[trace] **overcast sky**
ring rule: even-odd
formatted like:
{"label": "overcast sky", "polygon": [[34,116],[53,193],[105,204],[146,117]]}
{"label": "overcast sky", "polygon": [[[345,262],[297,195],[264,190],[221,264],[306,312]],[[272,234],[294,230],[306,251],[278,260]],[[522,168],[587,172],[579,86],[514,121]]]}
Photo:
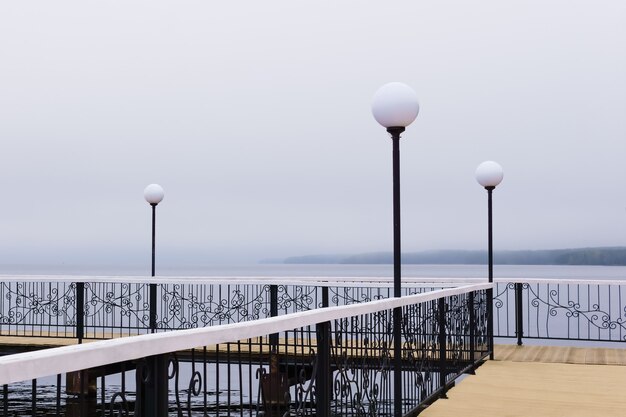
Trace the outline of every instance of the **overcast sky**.
{"label": "overcast sky", "polygon": [[480,249],[486,246],[486,193],[474,180],[476,165],[491,158],[504,166],[505,178],[494,194],[495,249],[530,249],[626,245],[626,4],[623,0],[417,1],[364,2],[360,1],[77,1],[1,2],[0,17],[0,263],[144,263],[150,251],[150,207],[142,198],[145,185],[159,182],[167,193],[157,212],[158,252],[163,262],[193,264],[243,262],[294,255],[392,250],[391,140],[370,114],[372,94],[384,83],[398,80],[412,86],[420,97],[420,114],[401,139],[403,250]]}

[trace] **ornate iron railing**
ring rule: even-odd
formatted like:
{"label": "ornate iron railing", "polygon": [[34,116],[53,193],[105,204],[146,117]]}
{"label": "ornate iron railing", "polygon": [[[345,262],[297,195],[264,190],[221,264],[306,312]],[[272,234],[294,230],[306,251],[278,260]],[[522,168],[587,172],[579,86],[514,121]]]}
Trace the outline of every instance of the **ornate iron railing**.
{"label": "ornate iron railing", "polygon": [[[162,331],[201,327],[252,320],[329,306],[346,305],[388,298],[392,295],[391,280],[382,278],[299,278],[288,281],[276,279],[242,278],[233,279],[176,277],[160,280],[157,286],[157,302],[151,306],[149,294],[151,280],[132,277],[4,277],[0,283],[0,336],[27,336],[100,339]],[[507,280],[499,279],[495,290],[494,307],[495,336],[525,338],[607,341],[626,341],[626,281],[543,280],[531,279]],[[403,294],[408,295],[459,284],[461,280],[441,279],[437,280],[404,278]],[[327,303],[323,302],[323,287],[328,292]],[[150,319],[152,313],[155,318],[153,330]]]}
{"label": "ornate iron railing", "polygon": [[536,339],[559,339],[584,341],[626,342],[626,281],[590,280],[518,279],[520,280],[497,280],[494,298],[494,320],[496,337],[516,337],[520,345],[523,338]]}
{"label": "ornate iron railing", "polygon": [[69,282],[40,281],[36,282],[29,281],[21,282],[7,280],[0,283],[0,334],[19,336],[27,335],[61,337],[76,337],[76,284]]}
{"label": "ornate iron railing", "polygon": [[[391,297],[391,282],[387,279],[368,279],[354,286],[355,279],[331,279],[323,281],[318,278],[300,278],[290,281],[253,278],[196,278],[184,277],[161,279],[155,285],[153,280],[134,277],[76,277],[35,276],[31,277],[4,277],[0,283],[0,336],[30,336],[85,339],[96,339],[143,334],[151,332],[192,328],[239,322],[314,309],[323,306],[344,305]],[[404,296],[456,285],[455,283],[425,283],[425,280],[409,279],[403,291]],[[150,303],[150,284],[156,286],[156,303]],[[329,295],[327,304],[322,303],[323,288],[328,288]],[[149,319],[154,316],[154,325]]]}
{"label": "ornate iron railing", "polygon": [[[285,327],[238,333],[238,337],[213,343],[205,342],[148,356],[142,350],[133,358],[114,358],[103,364],[67,370],[50,377],[36,377],[29,382],[3,385],[1,415],[65,415],[69,416],[152,415],[157,404],[147,398],[166,397],[173,415],[309,415],[327,407],[329,415],[394,415],[394,366],[393,303],[402,302],[401,326],[402,350],[401,369],[403,414],[414,413],[446,391],[460,373],[473,369],[490,351],[486,291],[447,290],[455,293],[426,299],[442,288],[462,286],[464,280],[405,279],[402,300],[392,299],[392,282],[382,278],[299,278],[290,280],[179,278],[162,279],[157,285],[157,304],[150,303],[150,279],[123,277],[5,277],[0,284],[0,336],[26,336],[103,339],[156,332],[164,334],[149,337],[166,337],[165,331],[221,329],[246,322],[251,330],[264,320],[300,319]],[[626,342],[626,281],[531,279],[496,279],[494,294],[494,333],[496,337],[542,339]],[[321,314],[330,311],[337,315],[315,321],[306,314]],[[341,309],[357,309],[349,315]],[[150,317],[156,318],[153,330]]]}
{"label": "ornate iron railing", "polygon": [[[414,295],[292,313],[270,318],[102,341],[0,357],[0,384],[3,388],[0,406],[4,416],[41,415],[87,416],[199,416],[203,415],[276,416],[340,415],[345,416],[392,416],[395,404],[399,404],[404,415],[414,414],[427,404],[441,396],[461,373],[473,370],[488,354],[486,291],[490,284],[476,284]],[[401,308],[401,335],[402,354],[399,368],[393,367],[393,308]],[[402,398],[394,397],[393,372],[401,372]]]}

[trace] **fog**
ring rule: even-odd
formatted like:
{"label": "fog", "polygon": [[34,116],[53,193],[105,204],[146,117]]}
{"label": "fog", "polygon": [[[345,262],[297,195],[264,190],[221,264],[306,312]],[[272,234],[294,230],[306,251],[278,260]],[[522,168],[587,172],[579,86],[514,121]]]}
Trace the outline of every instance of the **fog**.
{"label": "fog", "polygon": [[391,140],[370,114],[371,95],[385,82],[402,81],[417,91],[421,112],[401,138],[403,250],[482,249],[486,244],[486,192],[474,180],[474,169],[484,160],[495,160],[504,167],[504,180],[494,193],[494,237],[497,250],[626,245],[626,4],[622,1],[490,1],[300,2],[106,1],[5,2],[0,5],[0,264],[128,264],[144,262],[150,253],[150,208],[143,198],[144,187],[157,182],[165,188],[165,198],[157,209],[157,248],[161,264],[245,263],[304,254],[380,251],[392,249]]}

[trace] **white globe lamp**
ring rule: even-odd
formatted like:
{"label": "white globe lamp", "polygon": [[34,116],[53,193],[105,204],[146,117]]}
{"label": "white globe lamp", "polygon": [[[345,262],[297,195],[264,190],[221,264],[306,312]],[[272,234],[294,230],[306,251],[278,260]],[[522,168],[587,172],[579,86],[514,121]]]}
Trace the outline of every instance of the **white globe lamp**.
{"label": "white globe lamp", "polygon": [[404,83],[396,82],[390,82],[379,88],[373,97],[371,106],[373,116],[378,123],[387,128],[402,127],[407,127],[415,120],[419,112],[419,104],[417,95],[413,89]]}
{"label": "white globe lamp", "polygon": [[150,184],[145,188],[144,193],[144,197],[146,201],[152,205],[156,205],[162,201],[164,197],[164,190],[160,185],[156,184]]}
{"label": "white globe lamp", "polygon": [[503,178],[503,170],[501,166],[497,163],[493,161],[485,161],[478,166],[475,173],[475,176],[478,183],[485,188],[490,187],[494,188],[499,185]]}

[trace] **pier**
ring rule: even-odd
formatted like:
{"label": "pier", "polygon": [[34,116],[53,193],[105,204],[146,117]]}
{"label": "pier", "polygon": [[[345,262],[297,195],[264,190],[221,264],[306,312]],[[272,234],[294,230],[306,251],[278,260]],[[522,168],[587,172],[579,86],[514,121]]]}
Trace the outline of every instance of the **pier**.
{"label": "pier", "polygon": [[[590,369],[621,367],[626,358],[622,344],[626,339],[623,317],[626,299],[626,281],[503,279],[491,284],[483,280],[404,278],[401,297],[392,297],[394,287],[388,278],[301,278],[289,280],[247,277],[227,278],[173,277],[154,281],[149,278],[125,277],[88,277],[18,276],[4,278],[0,287],[0,380],[3,390],[0,407],[3,416],[51,415],[64,416],[197,416],[212,415],[271,416],[386,416],[423,414],[436,417],[466,403],[464,395],[473,395],[479,409],[479,391],[489,392],[491,383],[539,380],[552,381],[547,387],[569,391],[566,382],[579,376],[593,380]],[[532,346],[523,344],[530,339],[587,344],[583,347]],[[505,395],[488,397],[491,409],[510,406]],[[395,334],[393,310],[402,309],[400,335]],[[396,360],[393,347],[395,336],[401,339],[401,358]],[[394,374],[402,380],[398,399]],[[578,400],[593,403],[591,396],[577,396]],[[493,305],[487,304],[489,290],[493,290]],[[156,304],[148,292],[156,287]],[[489,306],[492,310],[493,326],[489,326]],[[502,386],[518,394],[520,389]],[[615,348],[597,348],[608,343]]]}

